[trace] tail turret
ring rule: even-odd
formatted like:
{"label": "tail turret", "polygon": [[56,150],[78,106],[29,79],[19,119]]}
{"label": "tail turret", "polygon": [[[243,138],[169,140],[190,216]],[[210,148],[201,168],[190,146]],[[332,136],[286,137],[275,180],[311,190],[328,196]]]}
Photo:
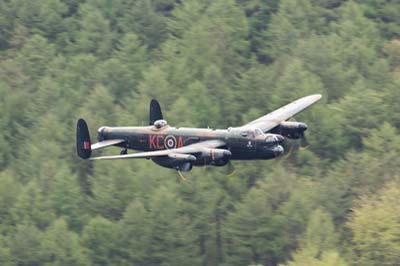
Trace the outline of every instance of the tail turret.
{"label": "tail turret", "polygon": [[89,132],[87,124],[83,118],[79,119],[77,123],[76,136],[76,147],[78,156],[84,159],[88,159],[91,155],[91,144]]}

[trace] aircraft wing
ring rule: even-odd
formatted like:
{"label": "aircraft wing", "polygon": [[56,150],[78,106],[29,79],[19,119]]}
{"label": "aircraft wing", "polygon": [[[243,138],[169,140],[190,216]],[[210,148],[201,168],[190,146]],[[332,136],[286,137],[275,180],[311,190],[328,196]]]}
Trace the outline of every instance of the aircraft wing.
{"label": "aircraft wing", "polygon": [[125,141],[124,139],[112,139],[110,140],[106,140],[96,143],[92,145],[91,146],[91,150],[95,150],[110,146],[121,143]]}
{"label": "aircraft wing", "polygon": [[275,127],[281,123],[281,122],[286,120],[308,107],[317,101],[321,99],[322,96],[319,94],[315,94],[301,98],[278,109],[268,114],[250,122],[239,128],[245,128],[249,127],[254,128],[260,128],[263,132],[267,132]]}
{"label": "aircraft wing", "polygon": [[189,155],[193,154],[200,153],[208,149],[217,148],[226,145],[225,141],[219,140],[206,140],[208,141],[203,141],[179,148],[173,149],[161,150],[135,153],[123,155],[106,156],[96,157],[91,158],[90,160],[105,160],[122,159],[145,158],[152,158],[157,157],[168,156],[173,158],[176,157],[176,158],[181,157],[185,155]]}

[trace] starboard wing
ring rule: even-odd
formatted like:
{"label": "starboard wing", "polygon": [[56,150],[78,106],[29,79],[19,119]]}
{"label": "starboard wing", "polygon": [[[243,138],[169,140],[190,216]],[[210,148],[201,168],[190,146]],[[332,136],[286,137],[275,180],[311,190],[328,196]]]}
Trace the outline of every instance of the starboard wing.
{"label": "starboard wing", "polygon": [[146,158],[150,158],[166,156],[177,156],[177,154],[184,155],[188,155],[200,153],[209,149],[221,147],[226,145],[225,141],[219,140],[206,140],[208,141],[203,141],[179,148],[173,149],[155,151],[143,152],[136,153],[123,155],[105,156],[91,158],[90,160],[108,160],[123,159]]}
{"label": "starboard wing", "polygon": [[301,98],[278,109],[268,114],[250,122],[239,128],[260,128],[263,132],[267,132],[272,129],[278,125],[283,121],[287,120],[311,105],[322,98],[321,94],[315,94]]}

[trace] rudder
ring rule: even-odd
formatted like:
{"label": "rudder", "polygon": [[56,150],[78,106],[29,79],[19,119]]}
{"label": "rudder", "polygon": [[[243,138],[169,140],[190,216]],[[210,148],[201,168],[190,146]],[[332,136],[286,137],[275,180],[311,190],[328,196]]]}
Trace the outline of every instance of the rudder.
{"label": "rudder", "polygon": [[78,156],[84,159],[88,159],[91,155],[91,144],[89,132],[87,124],[83,118],[79,119],[77,123],[76,136],[76,147]]}

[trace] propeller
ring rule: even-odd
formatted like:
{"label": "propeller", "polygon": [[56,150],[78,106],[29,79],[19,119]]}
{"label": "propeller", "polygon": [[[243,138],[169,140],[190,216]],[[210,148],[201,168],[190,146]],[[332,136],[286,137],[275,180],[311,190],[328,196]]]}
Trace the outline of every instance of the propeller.
{"label": "propeller", "polygon": [[[305,130],[300,132],[300,145],[299,150],[304,150],[308,148],[309,146],[309,142],[308,142],[306,137],[305,134]],[[293,116],[289,121],[298,122]]]}
{"label": "propeller", "polygon": [[293,145],[288,145],[290,146],[289,150],[285,156],[282,158],[287,159],[291,156],[293,149]]}
{"label": "propeller", "polygon": [[230,161],[229,160],[228,166],[228,170],[230,173],[226,175],[229,177],[231,177],[235,175],[236,174],[236,170],[232,162]]}
{"label": "propeller", "polygon": [[178,173],[182,181],[186,182],[187,180],[185,176],[184,176],[180,170],[177,170]]}
{"label": "propeller", "polygon": [[309,147],[309,143],[306,137],[305,136],[304,132],[302,132],[300,140],[300,145],[299,150],[304,150],[308,148]]}

